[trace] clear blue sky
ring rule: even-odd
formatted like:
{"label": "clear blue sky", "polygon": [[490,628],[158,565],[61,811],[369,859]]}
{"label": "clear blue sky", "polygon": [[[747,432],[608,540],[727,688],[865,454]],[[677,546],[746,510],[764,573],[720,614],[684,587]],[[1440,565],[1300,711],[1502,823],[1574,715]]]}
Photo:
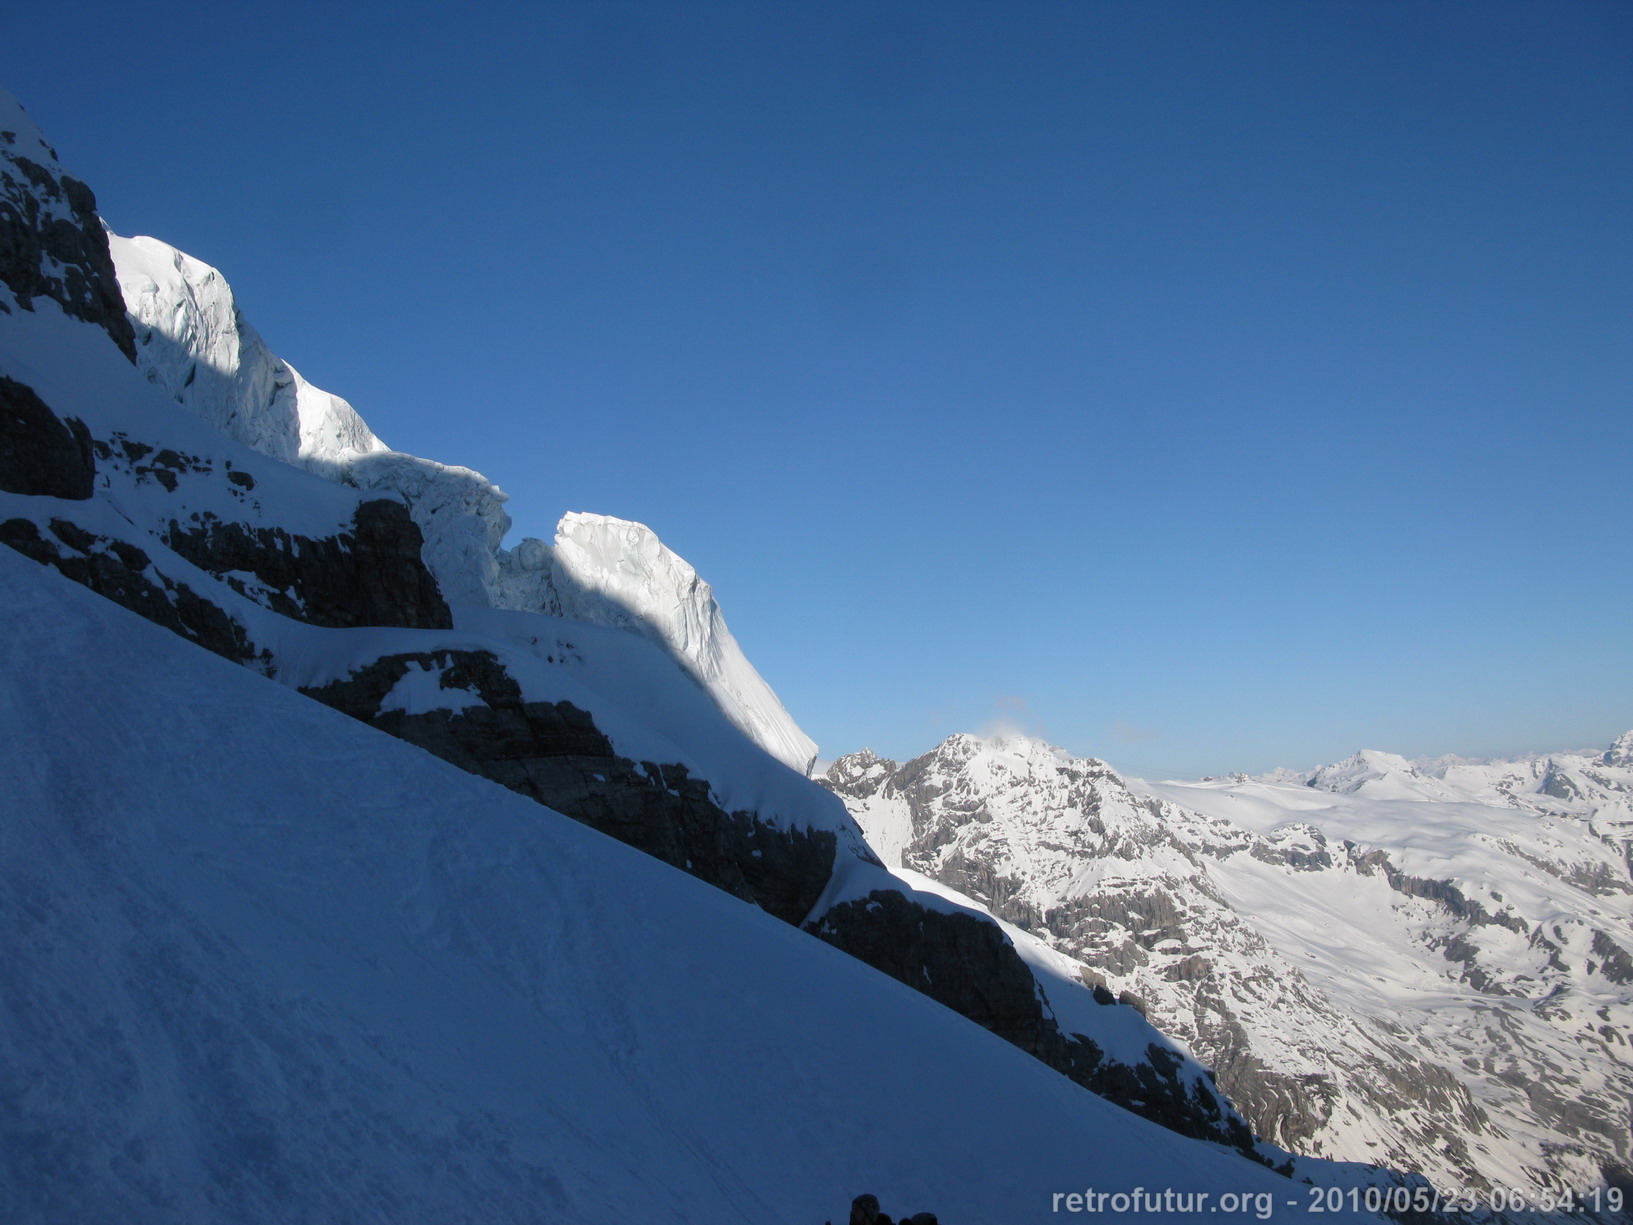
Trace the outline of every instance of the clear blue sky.
{"label": "clear blue sky", "polygon": [[547,536],[565,509],[644,520],[712,582],[745,649],[829,756],[861,746],[910,757],[952,732],[1008,721],[1138,774],[1181,775],[1318,763],[1366,746],[1414,754],[1592,746],[1633,725],[1633,13],[1626,3],[1249,2],[611,3],[319,5],[90,3],[9,12],[0,69],[120,233],[153,233],[222,268],[270,344],[316,383],[349,398],[393,447],[480,469],[510,492],[517,533]]}

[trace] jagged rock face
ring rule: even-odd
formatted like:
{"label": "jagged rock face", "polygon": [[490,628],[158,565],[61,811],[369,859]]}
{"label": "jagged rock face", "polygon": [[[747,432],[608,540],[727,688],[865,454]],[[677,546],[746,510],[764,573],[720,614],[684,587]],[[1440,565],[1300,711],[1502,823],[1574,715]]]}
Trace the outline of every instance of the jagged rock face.
{"label": "jagged rock face", "polygon": [[1039,1058],[1085,1077],[1099,1058],[1099,1051],[1073,1049],[1043,1009],[1032,976],[997,926],[967,914],[939,913],[914,904],[898,891],[876,891],[863,898],[847,901],[826,911],[810,928],[816,935],[933,998]]}
{"label": "jagged rock face", "polygon": [[[1190,1043],[1258,1133],[1296,1151],[1391,1164],[1455,1185],[1602,1181],[1602,1170],[1627,1161],[1626,1103],[1633,1098],[1627,1059],[1628,994],[1623,983],[1629,880],[1621,844],[1603,819],[1617,811],[1614,798],[1571,822],[1539,822],[1444,799],[1461,784],[1423,766],[1383,780],[1399,760],[1377,753],[1281,783],[1227,782],[1134,791],[1107,766],[1031,742],[956,737],[904,766],[865,754],[839,760],[827,775],[883,857],[972,894],[997,914],[1085,964],[1085,978],[1135,998],[1161,1028]],[[1553,760],[1552,771],[1585,793],[1610,779],[1600,759]],[[1437,818],[1448,823],[1437,856],[1412,849]],[[1480,844],[1496,854],[1468,860],[1457,870],[1457,848]],[[1346,819],[1350,811],[1377,815],[1372,825]],[[1395,845],[1388,838],[1408,829],[1415,838]]]}
{"label": "jagged rock face", "polygon": [[[17,309],[32,310],[35,298],[51,298],[69,315],[102,327],[128,359],[135,360],[134,332],[127,318],[92,191],[83,183],[62,172],[55,153],[35,127],[20,118],[20,107],[9,128],[0,129],[0,278]],[[11,309],[0,299],[0,311]]]}
{"label": "jagged rock face", "polygon": [[233,592],[296,621],[340,628],[363,625],[449,628],[450,611],[420,558],[420,534],[402,503],[380,499],[357,503],[350,528],[319,537],[226,517],[227,509],[198,509],[198,483],[219,480],[227,495],[216,503],[247,502],[257,485],[254,477],[228,459],[144,443],[117,432],[96,440],[78,420],[66,427],[26,384],[0,380],[0,396],[30,413],[26,441],[13,451],[21,463],[39,462],[27,478],[0,481],[0,489],[31,496],[91,498],[98,470],[116,500],[120,491],[139,490],[149,508],[173,495],[176,504],[164,530],[144,534],[124,516],[111,524],[120,534],[98,531],[46,511],[47,518],[10,520],[3,529],[5,542],[227,658],[258,658],[243,624],[163,558],[177,559],[227,584]]}
{"label": "jagged rock face", "polygon": [[405,505],[378,498],[358,504],[351,531],[320,539],[304,538],[275,527],[252,527],[210,516],[187,526],[173,520],[164,540],[178,555],[214,575],[225,576],[244,595],[253,589],[243,576],[253,576],[254,589],[264,593],[267,606],[282,614],[315,625],[342,628],[362,626],[400,626],[431,629],[452,627],[452,614],[420,557],[421,536]]}
{"label": "jagged rock face", "polygon": [[870,749],[864,749],[846,756],[831,764],[822,782],[851,801],[864,801],[872,798],[888,783],[899,767],[897,763],[879,757]]}
{"label": "jagged rock face", "polygon": [[95,465],[88,428],[79,420],[61,421],[28,385],[0,375],[0,491],[81,501],[91,497],[95,475]]}

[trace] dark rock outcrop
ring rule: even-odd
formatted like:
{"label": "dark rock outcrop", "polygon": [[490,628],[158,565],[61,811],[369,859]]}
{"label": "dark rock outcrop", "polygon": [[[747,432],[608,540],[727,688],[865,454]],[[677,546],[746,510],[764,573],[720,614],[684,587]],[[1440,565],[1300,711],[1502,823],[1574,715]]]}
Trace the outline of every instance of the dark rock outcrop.
{"label": "dark rock outcrop", "polygon": [[[713,801],[708,781],[691,777],[685,765],[635,762],[618,755],[588,714],[566,702],[524,701],[519,687],[492,653],[477,651],[441,650],[383,657],[339,681],[302,690],[318,700],[589,825],[794,924],[804,921],[832,874],[837,839],[830,831],[775,827],[749,811],[728,812]],[[438,672],[440,688],[465,691],[481,699],[461,709],[415,713],[382,708],[387,695],[412,668]]]}
{"label": "dark rock outcrop", "polygon": [[893,1222],[893,1218],[881,1211],[878,1198],[870,1194],[862,1194],[853,1200],[847,1225],[938,1225],[938,1218],[934,1213],[922,1212],[909,1217],[902,1218],[900,1222]]}
{"label": "dark rock outcrop", "polygon": [[[527,701],[499,659],[487,652],[448,649],[382,657],[333,682],[302,690],[319,701],[585,823],[794,924],[802,924],[832,876],[836,838],[830,831],[776,828],[749,812],[727,812],[712,800],[709,785],[678,764],[638,763],[619,756],[588,713],[566,702]],[[894,890],[832,907],[805,930],[974,1021],[1092,1091],[1181,1134],[1234,1144],[1257,1160],[1250,1131],[1238,1118],[1227,1119],[1215,1099],[1181,1077],[1179,1059],[1154,1046],[1146,1062],[1130,1067],[1108,1061],[1090,1038],[1063,1033],[1039,995],[1036,979],[997,924],[971,915],[929,909]],[[412,713],[387,699],[412,669],[435,676],[438,689],[462,692],[447,708]]]}
{"label": "dark rock outcrop", "polygon": [[[217,576],[249,572],[261,583],[262,591],[251,591],[241,580],[229,579],[243,595],[258,596],[275,612],[316,625],[337,628],[380,625],[441,630],[452,626],[452,615],[421,555],[423,539],[406,506],[392,499],[375,499],[358,504],[352,531],[317,539],[294,535],[280,528],[256,528],[210,516],[186,525],[172,519],[164,542],[184,559]],[[238,471],[226,474],[238,487],[253,479]]]}
{"label": "dark rock outcrop", "polygon": [[[1533,945],[1546,948],[1557,965],[1558,947],[1538,932],[1533,933],[1521,919],[1505,909],[1493,913],[1478,902],[1469,898],[1451,881],[1411,876],[1396,868],[1386,852],[1379,850],[1360,851],[1356,844],[1345,841],[1344,847],[1351,863],[1360,873],[1367,875],[1381,874],[1391,888],[1405,896],[1431,901],[1472,928],[1484,926],[1499,926],[1528,937]],[[1463,934],[1455,932],[1440,945],[1443,957],[1463,965],[1462,978],[1477,990],[1498,996],[1519,994],[1514,988],[1505,986],[1480,963],[1478,946]]]}
{"label": "dark rock outcrop", "polygon": [[0,374],[0,491],[73,500],[87,500],[93,493],[96,470],[89,431],[79,419],[61,420],[30,386]]}
{"label": "dark rock outcrop", "polygon": [[66,313],[102,327],[129,360],[136,361],[134,331],[127,315],[93,193],[85,184],[26,156],[14,135],[9,141],[0,136],[0,278],[24,310],[32,310],[34,298],[43,297],[57,301]]}
{"label": "dark rock outcrop", "polygon": [[1603,932],[1596,930],[1593,934],[1591,952],[1601,960],[1600,973],[1610,981],[1623,984],[1633,982],[1633,956],[1625,949]]}
{"label": "dark rock outcrop", "polygon": [[1033,975],[997,925],[968,914],[931,910],[908,899],[900,891],[881,891],[832,907],[807,929],[815,935],[945,1005],[1063,1071],[1076,1070],[1084,1077],[1099,1057],[1065,1042],[1054,1020],[1045,1013]]}
{"label": "dark rock outcrop", "polygon": [[895,891],[880,891],[833,907],[806,930],[962,1014],[1094,1092],[1179,1134],[1231,1144],[1259,1162],[1250,1130],[1239,1118],[1226,1118],[1214,1097],[1199,1086],[1187,1087],[1178,1056],[1153,1044],[1147,1049],[1145,1061],[1133,1066],[1106,1060],[1100,1048],[1088,1036],[1064,1033],[1040,997],[1035,977],[997,925],[971,915],[927,909]]}

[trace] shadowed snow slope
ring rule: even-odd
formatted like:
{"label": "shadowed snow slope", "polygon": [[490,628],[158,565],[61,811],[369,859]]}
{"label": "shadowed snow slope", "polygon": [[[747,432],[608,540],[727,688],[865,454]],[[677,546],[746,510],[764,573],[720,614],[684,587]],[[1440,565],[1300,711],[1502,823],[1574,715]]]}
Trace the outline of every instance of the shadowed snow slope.
{"label": "shadowed snow slope", "polygon": [[607,624],[640,633],[667,648],[714,697],[732,722],[774,756],[805,774],[816,760],[817,744],[799,729],[765,681],[750,664],[727,626],[711,588],[686,561],[667,548],[647,526],[609,516],[574,512],[561,519],[551,556],[553,599],[517,599],[513,584],[507,606],[555,612],[574,619]]}
{"label": "shadowed snow slope", "polygon": [[1183,1139],[1110,1106],[975,1026],[769,916],[585,828],[202,651],[19,556],[0,549],[0,725],[7,818],[2,834],[0,1030],[0,1215],[9,1221],[291,1221],[814,1222],[837,1217],[860,1190],[971,1223],[1051,1220],[1054,1191],[1138,1186],[1292,1195],[1292,1185],[1220,1148]]}

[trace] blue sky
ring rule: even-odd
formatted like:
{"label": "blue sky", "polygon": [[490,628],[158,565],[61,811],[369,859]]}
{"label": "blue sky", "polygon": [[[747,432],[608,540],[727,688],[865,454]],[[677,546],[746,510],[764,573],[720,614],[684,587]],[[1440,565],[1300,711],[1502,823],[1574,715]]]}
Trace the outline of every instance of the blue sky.
{"label": "blue sky", "polygon": [[565,509],[646,521],[711,581],[744,648],[829,756],[861,746],[910,757],[952,732],[1012,724],[1153,777],[1317,764],[1359,748],[1475,754],[1596,745],[1633,726],[1633,15],[1624,3],[1093,2],[399,4],[388,6],[91,3],[10,14],[2,78],[92,187],[115,230],[157,235],[222,268],[272,347],[319,385],[347,397],[393,447],[480,469],[511,493],[515,533],[548,536]]}

